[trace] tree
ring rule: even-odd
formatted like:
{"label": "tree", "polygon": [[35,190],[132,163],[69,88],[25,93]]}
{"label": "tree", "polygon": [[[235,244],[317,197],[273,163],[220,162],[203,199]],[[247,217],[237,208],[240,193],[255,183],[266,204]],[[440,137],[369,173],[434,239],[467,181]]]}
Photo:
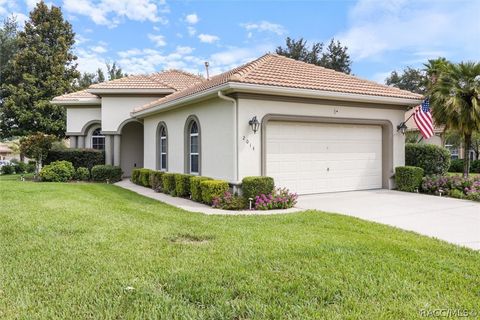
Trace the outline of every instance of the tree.
{"label": "tree", "polygon": [[438,64],[431,64],[432,68],[427,72],[435,77],[431,83],[429,91],[431,105],[432,115],[437,125],[445,125],[446,130],[451,130],[457,132],[462,136],[464,151],[464,176],[468,178],[470,163],[468,153],[472,143],[472,135],[476,132],[480,130],[480,63],[468,62],[464,62],[457,64],[446,63],[442,62],[439,68]]}
{"label": "tree", "polygon": [[0,84],[4,82],[4,73],[8,63],[17,51],[18,47],[18,37],[17,39],[18,31],[18,25],[15,17],[14,16],[8,17],[3,21],[3,25],[0,29]]}
{"label": "tree", "polygon": [[6,67],[4,83],[2,83],[2,91],[3,103],[0,115],[0,136],[6,137],[17,136],[24,136],[34,132],[41,132],[55,135],[61,138],[65,133],[65,111],[63,107],[53,105],[49,102],[52,98],[72,91],[74,82],[78,75],[75,62],[76,58],[72,51],[74,36],[71,24],[64,20],[60,8],[52,5],[50,8],[41,0],[32,11],[23,31],[18,33],[18,50]]}
{"label": "tree", "polygon": [[417,93],[422,94],[422,95],[426,93],[427,89],[428,80],[426,72],[420,69],[415,69],[410,67],[406,67],[400,75],[396,71],[392,71],[389,77],[385,78],[385,84],[396,87],[400,89],[406,90]]}
{"label": "tree", "polygon": [[110,81],[116,79],[122,78],[128,76],[127,74],[122,71],[121,67],[116,64],[116,62],[113,62],[113,64],[111,64],[108,62],[106,62],[107,71],[108,77]]}
{"label": "tree", "polygon": [[81,75],[79,77],[75,86],[75,90],[82,90],[88,88],[90,85],[103,82],[105,81],[105,77],[103,72],[101,68],[98,68],[96,72],[97,73],[91,73],[85,72]]}
{"label": "tree", "polygon": [[41,133],[37,132],[27,137],[22,138],[20,141],[20,152],[29,158],[35,159],[36,163],[36,174],[38,174],[42,167],[43,161],[47,156],[49,151],[52,147],[52,143],[56,140],[54,136],[48,135]]}
{"label": "tree", "polygon": [[[463,138],[458,132],[454,131],[449,131],[445,133],[445,138],[446,144],[450,145],[455,148],[459,148],[463,146]],[[472,137],[471,146],[470,150],[473,150],[475,155],[475,159],[478,160],[480,159],[480,131],[475,131],[477,132],[473,132]]]}
{"label": "tree", "polygon": [[352,63],[347,52],[348,48],[341,45],[341,43],[332,39],[325,53],[323,52],[324,44],[320,42],[312,44],[311,48],[308,48],[307,41],[301,38],[298,41],[287,36],[286,41],[286,48],[279,46],[275,49],[277,54],[297,60],[331,69],[349,74],[352,71],[350,67]]}

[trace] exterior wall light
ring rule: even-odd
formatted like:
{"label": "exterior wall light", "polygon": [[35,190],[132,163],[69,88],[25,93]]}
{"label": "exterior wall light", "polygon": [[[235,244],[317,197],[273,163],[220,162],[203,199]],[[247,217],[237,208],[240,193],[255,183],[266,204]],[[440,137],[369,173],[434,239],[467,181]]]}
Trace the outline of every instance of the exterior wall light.
{"label": "exterior wall light", "polygon": [[254,133],[254,134],[258,131],[260,123],[259,122],[256,116],[254,116],[250,121],[249,119],[249,124],[251,127]]}
{"label": "exterior wall light", "polygon": [[408,127],[407,126],[405,122],[403,122],[398,125],[397,126],[397,132],[401,132],[404,135]]}

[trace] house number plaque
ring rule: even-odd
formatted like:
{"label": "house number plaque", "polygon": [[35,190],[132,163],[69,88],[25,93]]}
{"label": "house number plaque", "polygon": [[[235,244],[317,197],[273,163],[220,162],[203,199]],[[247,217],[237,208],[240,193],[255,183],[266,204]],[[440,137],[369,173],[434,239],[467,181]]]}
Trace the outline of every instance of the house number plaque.
{"label": "house number plaque", "polygon": [[244,142],[251,150],[255,150],[255,148],[252,144],[250,140],[245,136],[242,137],[242,141],[244,141]]}

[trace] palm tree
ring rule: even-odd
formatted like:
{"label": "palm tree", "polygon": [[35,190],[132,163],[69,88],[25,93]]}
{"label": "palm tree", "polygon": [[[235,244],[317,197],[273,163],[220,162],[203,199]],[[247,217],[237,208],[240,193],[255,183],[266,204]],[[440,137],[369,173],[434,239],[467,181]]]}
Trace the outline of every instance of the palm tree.
{"label": "palm tree", "polygon": [[446,130],[450,130],[458,132],[462,137],[464,148],[464,177],[468,177],[470,163],[468,153],[471,146],[472,136],[474,132],[480,130],[480,63],[476,62],[463,62],[458,64],[450,64],[435,73],[436,77],[435,82],[432,83],[429,90],[432,115],[436,125],[444,125]]}

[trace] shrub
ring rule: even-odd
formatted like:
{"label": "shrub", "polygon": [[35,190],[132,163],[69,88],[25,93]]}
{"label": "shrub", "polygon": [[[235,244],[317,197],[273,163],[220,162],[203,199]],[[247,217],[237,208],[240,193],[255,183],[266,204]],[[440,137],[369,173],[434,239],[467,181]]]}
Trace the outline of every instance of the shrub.
{"label": "shrub", "polygon": [[255,197],[255,210],[261,210],[284,209],[291,208],[296,204],[298,196],[296,193],[290,193],[288,189],[284,188],[276,188],[269,194],[262,194]]}
{"label": "shrub", "polygon": [[246,202],[244,197],[232,194],[232,193],[228,191],[219,197],[214,197],[212,203],[212,207],[227,210],[241,210],[246,208]]}
{"label": "shrub", "polygon": [[463,172],[464,159],[452,159],[449,167],[448,172],[454,172],[459,173]]}
{"label": "shrub", "polygon": [[150,174],[154,171],[152,170],[143,168],[139,170],[139,174],[138,181],[139,179],[139,184],[145,187],[151,187],[150,182]]}
{"label": "shrub", "polygon": [[41,176],[42,181],[51,182],[65,182],[70,180],[74,177],[75,170],[71,162],[65,161],[56,161],[49,164],[43,167],[40,173],[40,178]]}
{"label": "shrub", "polygon": [[449,197],[461,199],[465,198],[465,193],[457,189],[453,189],[449,191],[448,194]]}
{"label": "shrub", "polygon": [[14,165],[5,165],[1,167],[1,173],[5,175],[14,174],[15,170],[15,169]]}
{"label": "shrub", "polygon": [[253,199],[257,196],[264,194],[271,194],[274,189],[274,179],[270,177],[260,176],[252,176],[243,178],[242,183],[242,191],[243,195],[247,200],[251,198]]}
{"label": "shrub", "polygon": [[480,173],[480,160],[473,160],[471,163],[471,164],[470,168],[471,172],[476,173]]}
{"label": "shrub", "polygon": [[478,177],[471,179],[471,181],[472,182],[469,186],[464,188],[464,191],[467,199],[470,200],[476,201],[480,201],[480,177]]}
{"label": "shrub", "polygon": [[112,183],[120,181],[123,173],[121,168],[119,166],[107,165],[96,165],[92,168],[91,172],[91,176],[93,181],[102,182],[107,182]]}
{"label": "shrub", "polygon": [[150,185],[153,190],[157,192],[163,191],[162,190],[163,188],[162,177],[165,172],[161,171],[152,171],[150,174]]}
{"label": "shrub", "polygon": [[90,173],[88,169],[89,168],[82,167],[78,167],[75,172],[74,177],[75,180],[84,181],[88,181],[90,178]]}
{"label": "shrub", "polygon": [[28,163],[26,167],[26,172],[29,173],[34,173],[36,168],[36,161],[34,161],[30,160],[29,162],[28,160]]}
{"label": "shrub", "polygon": [[215,197],[221,197],[224,193],[228,191],[229,187],[228,183],[227,181],[219,180],[204,180],[200,182],[201,193],[202,197],[202,201],[207,204],[211,205]]}
{"label": "shrub", "polygon": [[193,201],[202,202],[202,196],[200,184],[202,181],[211,180],[212,180],[212,178],[200,176],[191,176],[190,179],[190,190],[191,198]]}
{"label": "shrub", "polygon": [[13,164],[14,168],[16,174],[21,174],[26,172],[27,164],[26,164],[23,162],[16,162]]}
{"label": "shrub", "polygon": [[133,169],[132,172],[131,177],[131,181],[135,184],[140,185],[140,170],[142,169]]}
{"label": "shrub", "polygon": [[171,173],[164,173],[162,177],[163,191],[164,193],[169,194],[173,196],[175,196],[176,187],[175,186],[175,174]]}
{"label": "shrub", "polygon": [[193,175],[183,174],[175,174],[175,187],[176,195],[180,197],[189,197],[191,193],[190,188],[190,179]]}
{"label": "shrub", "polygon": [[450,166],[450,160],[451,156],[449,150],[445,148],[430,144],[412,144],[410,143],[405,145],[405,162],[407,166],[412,166],[419,167],[424,169],[424,174],[427,175],[441,174],[442,175],[446,173]]}
{"label": "shrub", "polygon": [[75,168],[81,167],[85,167],[90,170],[96,165],[101,165],[105,164],[105,154],[103,151],[91,149],[69,149],[59,150],[57,149],[48,151],[44,164],[48,164],[55,161],[61,160],[65,160],[71,162]]}
{"label": "shrub", "polygon": [[402,191],[413,192],[421,187],[424,171],[422,168],[409,166],[405,166],[401,167],[395,167],[395,179],[396,185],[398,190]]}

